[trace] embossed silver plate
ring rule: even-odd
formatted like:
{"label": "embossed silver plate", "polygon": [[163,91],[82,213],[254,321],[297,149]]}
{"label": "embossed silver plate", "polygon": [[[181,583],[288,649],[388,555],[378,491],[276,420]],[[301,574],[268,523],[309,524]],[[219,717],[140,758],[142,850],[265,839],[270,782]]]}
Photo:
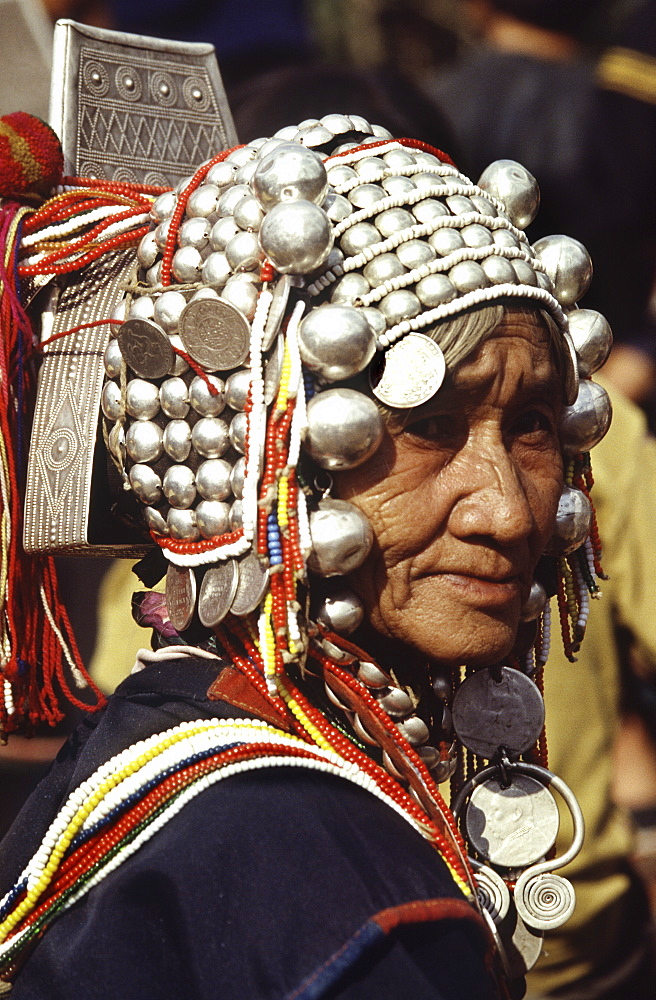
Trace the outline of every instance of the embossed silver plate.
{"label": "embossed silver plate", "polygon": [[511,758],[517,756],[532,746],[539,737],[544,724],[544,704],[539,689],[526,675],[512,668],[501,667],[498,681],[488,669],[480,670],[465,680],[456,693],[452,708],[454,730],[461,742],[474,753],[487,759],[492,759],[501,747],[505,748]]}
{"label": "embossed silver plate", "polygon": [[543,858],[555,842],[559,827],[559,815],[556,802],[549,790],[533,777],[513,773],[511,786],[504,788],[493,778],[487,780],[473,790],[465,815],[465,826],[468,839],[478,853],[493,865],[508,868],[522,868]]}
{"label": "embossed silver plate", "polygon": [[55,25],[50,110],[50,123],[62,140],[67,174],[171,187],[205,159],[238,142],[212,44],[168,41],[93,27],[63,19]]}
{"label": "embossed silver plate", "polygon": [[388,407],[405,409],[418,406],[430,400],[442,384],[446,370],[444,358],[440,347],[426,335],[417,333],[409,333],[387,350],[384,356],[383,369],[379,381],[371,380],[373,394]]}

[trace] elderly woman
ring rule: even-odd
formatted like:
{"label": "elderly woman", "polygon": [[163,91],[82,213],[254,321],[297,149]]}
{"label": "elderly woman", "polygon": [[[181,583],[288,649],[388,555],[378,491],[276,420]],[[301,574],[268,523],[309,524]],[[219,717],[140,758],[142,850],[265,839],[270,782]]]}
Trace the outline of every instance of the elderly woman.
{"label": "elderly woman", "polygon": [[[595,590],[587,450],[604,432],[610,414],[589,376],[608,351],[608,330],[600,315],[572,308],[588,286],[590,262],[580,243],[555,236],[532,248],[523,233],[539,203],[534,179],[514,162],[494,163],[475,186],[441,153],[411,140],[398,140],[362,119],[335,114],[212,158],[176,191],[158,197],[137,254],[139,271],[114,312],[115,334],[105,349],[104,438],[124,490],[166,561],[166,600],[153,592],[135,597],[135,615],[155,636],[94,726],[87,723],[68,745],[4,842],[0,958],[13,996],[292,998],[488,998],[522,994],[517,982],[539,955],[542,931],[565,920],[574,906],[570,884],[552,872],[575,853],[581,837],[580,814],[567,789],[547,770],[540,681],[549,641],[548,596],[558,591],[564,635],[571,653],[584,631],[588,589]],[[559,825],[552,787],[562,795],[574,818],[573,845],[565,857],[548,859]],[[437,786],[450,779],[460,830]]]}

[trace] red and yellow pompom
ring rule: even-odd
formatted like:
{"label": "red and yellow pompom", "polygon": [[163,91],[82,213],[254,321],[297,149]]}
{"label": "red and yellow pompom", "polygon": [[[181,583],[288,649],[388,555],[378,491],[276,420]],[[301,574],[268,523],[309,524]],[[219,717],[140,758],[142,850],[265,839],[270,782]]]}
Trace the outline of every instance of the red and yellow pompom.
{"label": "red and yellow pompom", "polygon": [[60,142],[54,131],[42,120],[24,112],[19,111],[0,117],[0,197],[18,199],[32,195],[47,196],[54,187],[61,182],[63,173],[63,154]]}

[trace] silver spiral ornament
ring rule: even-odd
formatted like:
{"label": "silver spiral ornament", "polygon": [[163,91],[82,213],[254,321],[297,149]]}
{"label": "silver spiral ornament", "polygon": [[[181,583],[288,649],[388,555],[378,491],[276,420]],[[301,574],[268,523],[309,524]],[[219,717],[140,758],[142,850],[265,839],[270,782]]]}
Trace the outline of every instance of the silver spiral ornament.
{"label": "silver spiral ornament", "polygon": [[547,872],[535,875],[529,870],[518,878],[515,889],[514,900],[519,915],[528,926],[540,930],[553,930],[565,923],[572,914],[575,906],[575,894],[571,883],[566,879],[556,874]]}
{"label": "silver spiral ornament", "polygon": [[478,902],[482,908],[488,912],[496,924],[500,923],[508,913],[510,906],[510,893],[504,880],[492,869],[487,866],[483,865],[476,869],[475,876]]}

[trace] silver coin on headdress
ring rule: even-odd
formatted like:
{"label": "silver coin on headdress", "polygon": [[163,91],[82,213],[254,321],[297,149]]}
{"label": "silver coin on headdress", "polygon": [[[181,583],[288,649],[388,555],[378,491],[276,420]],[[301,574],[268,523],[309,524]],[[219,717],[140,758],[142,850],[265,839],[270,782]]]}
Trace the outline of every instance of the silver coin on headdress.
{"label": "silver coin on headdress", "polygon": [[248,321],[240,311],[228,302],[220,299],[196,300],[188,304],[180,318],[180,336],[188,353],[200,364],[212,371],[228,371],[242,364],[248,355],[250,332]]}
{"label": "silver coin on headdress", "polygon": [[443,354],[438,344],[425,335],[417,333],[409,333],[387,350],[384,356],[384,366],[378,382],[372,372],[372,391],[381,402],[392,408],[408,408],[418,406],[432,398],[442,384],[446,370]]}

